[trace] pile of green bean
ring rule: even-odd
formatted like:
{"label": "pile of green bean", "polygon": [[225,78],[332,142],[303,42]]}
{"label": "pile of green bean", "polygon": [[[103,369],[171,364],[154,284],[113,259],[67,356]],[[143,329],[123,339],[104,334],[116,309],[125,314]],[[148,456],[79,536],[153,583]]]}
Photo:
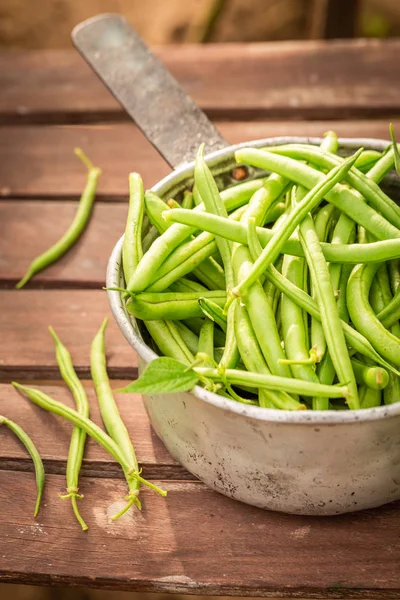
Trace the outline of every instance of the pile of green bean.
{"label": "pile of green bean", "polygon": [[400,401],[400,208],[379,185],[386,174],[393,169],[399,154],[394,140],[385,153],[361,149],[347,159],[338,155],[338,137],[332,132],[327,132],[320,147],[308,144],[290,144],[265,148],[242,148],[236,152],[237,163],[264,170],[266,175],[219,190],[200,148],[195,165],[193,190],[186,190],[182,198],[162,200],[153,191],[144,191],[140,175],[130,174],[130,204],[123,246],[122,263],[126,287],[122,292],[128,311],[143,323],[158,354],[178,361],[196,373],[202,386],[237,401],[273,409],[296,410],[300,409],[331,410],[368,408]]}

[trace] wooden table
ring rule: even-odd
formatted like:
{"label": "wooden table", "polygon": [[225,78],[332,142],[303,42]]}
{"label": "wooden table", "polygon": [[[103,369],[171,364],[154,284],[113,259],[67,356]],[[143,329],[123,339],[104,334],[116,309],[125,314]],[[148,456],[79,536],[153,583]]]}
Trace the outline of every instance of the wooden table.
{"label": "wooden table", "polygon": [[[5,431],[0,432],[0,577],[1,581],[53,585],[75,585],[108,589],[308,598],[400,598],[400,504],[358,514],[332,518],[306,518],[266,512],[234,502],[206,488],[174,462],[152,432],[139,397],[118,396],[121,411],[131,433],[145,477],[160,483],[169,491],[167,500],[143,489],[143,513],[133,512],[114,524],[108,520],[126,490],[118,466],[98,447],[89,441],[81,476],[82,512],[91,529],[83,534],[72,516],[70,505],[56,496],[65,486],[64,472],[71,426],[32,406],[9,386],[10,380],[31,381],[70,406],[71,398],[61,383],[47,326],[51,323],[70,350],[81,378],[89,379],[89,344],[104,315],[110,313],[103,286],[107,259],[124,226],[127,209],[127,173],[133,169],[141,172],[148,187],[165,175],[168,168],[74,51],[37,52],[0,56],[0,285],[0,411],[21,424],[33,437],[43,457],[48,478],[42,508],[37,521],[32,518],[35,491],[31,464],[21,446]],[[388,120],[392,119],[400,132],[400,41],[323,42],[164,48],[157,51],[174,74],[206,111],[230,142],[283,134],[318,135],[333,127],[341,136],[388,137]],[[32,258],[56,240],[71,221],[85,178],[84,170],[71,151],[81,145],[103,172],[92,220],[82,239],[64,259],[34,279],[25,290],[12,289]],[[136,376],[136,358],[112,319],[107,334],[109,372],[115,388]],[[91,384],[87,381],[94,421],[100,422]]]}

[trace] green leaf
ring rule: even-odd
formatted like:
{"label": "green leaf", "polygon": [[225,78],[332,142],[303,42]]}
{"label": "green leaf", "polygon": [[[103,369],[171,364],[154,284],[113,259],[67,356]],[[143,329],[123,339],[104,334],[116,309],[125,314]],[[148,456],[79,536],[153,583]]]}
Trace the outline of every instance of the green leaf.
{"label": "green leaf", "polygon": [[184,364],[172,358],[164,357],[160,357],[150,362],[138,379],[124,388],[117,391],[121,393],[163,394],[189,391],[195,386],[199,379],[198,375]]}
{"label": "green leaf", "polygon": [[391,123],[390,125],[390,133],[393,146],[394,156],[394,162],[396,171],[400,176],[400,155],[396,141],[394,131],[393,125]]}

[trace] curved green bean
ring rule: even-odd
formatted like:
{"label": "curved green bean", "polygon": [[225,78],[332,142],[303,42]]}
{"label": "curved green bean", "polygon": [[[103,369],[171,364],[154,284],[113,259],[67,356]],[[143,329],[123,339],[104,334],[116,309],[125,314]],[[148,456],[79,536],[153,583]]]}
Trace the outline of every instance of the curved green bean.
{"label": "curved green bean", "polygon": [[[89,529],[79,512],[76,500],[84,497],[79,493],[79,475],[82,463],[84,453],[86,438],[86,433],[80,428],[75,426],[72,431],[68,455],[66,475],[67,489],[66,487],[67,494],[59,497],[64,499],[71,498],[72,507],[76,518],[84,531]],[[78,413],[87,418],[89,417],[89,402],[84,388],[75,371],[70,353],[60,340],[52,327],[49,327],[49,331],[55,343],[56,357],[61,376],[73,395]]]}
{"label": "curved green bean", "polygon": [[349,278],[347,289],[347,301],[348,309],[351,319],[355,326],[370,342],[381,355],[397,367],[400,367],[400,340],[386,329],[378,319],[374,313],[368,301],[369,291],[374,277],[379,265],[373,264],[366,265],[357,265],[353,270]]}
{"label": "curved green bean", "polygon": [[22,288],[33,276],[46,268],[58,260],[68,251],[81,235],[85,228],[89,220],[95,196],[98,179],[101,173],[100,169],[95,167],[84,154],[81,149],[76,148],[75,153],[88,168],[87,182],[79,203],[78,209],[72,222],[65,234],[51,247],[33,260],[24,276],[16,285],[17,290]]}
{"label": "curved green bean", "polygon": [[190,318],[203,316],[201,309],[198,304],[199,295],[210,299],[222,306],[226,300],[226,292],[221,290],[209,291],[202,292],[172,293],[167,292],[157,293],[151,293],[145,292],[138,294],[130,299],[127,304],[128,311],[136,317],[145,321],[158,319],[179,320]]}
{"label": "curved green bean", "polygon": [[4,416],[0,415],[0,425],[4,425],[10,429],[18,438],[22,443],[30,455],[34,464],[37,490],[37,495],[34,513],[34,517],[36,517],[39,511],[42,496],[45,482],[45,474],[43,464],[39,452],[31,439],[28,435],[18,424]]}
{"label": "curved green bean", "polygon": [[[95,389],[101,415],[108,433],[120,449],[126,460],[126,463],[131,465],[135,472],[139,472],[139,467],[133,445],[131,439],[124,423],[121,417],[111,389],[107,372],[105,350],[105,330],[109,318],[105,318],[99,330],[92,341],[90,356],[90,364],[91,374]],[[138,497],[140,485],[139,479],[135,479],[129,483],[129,499],[124,511],[128,510],[133,503],[140,509],[141,505]]]}
{"label": "curved green bean", "polygon": [[138,173],[129,173],[129,204],[128,215],[124,235],[124,239],[122,249],[122,263],[125,280],[127,282],[134,272],[139,262],[143,255],[142,242],[141,242],[144,211],[144,191],[142,179]]}

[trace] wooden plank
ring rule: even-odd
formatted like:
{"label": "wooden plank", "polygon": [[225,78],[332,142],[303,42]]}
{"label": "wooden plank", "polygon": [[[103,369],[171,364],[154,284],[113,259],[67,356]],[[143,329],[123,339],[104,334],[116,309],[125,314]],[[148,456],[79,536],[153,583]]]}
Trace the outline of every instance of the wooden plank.
{"label": "wooden plank", "polygon": [[[246,119],[267,118],[334,118],[392,116],[400,114],[399,40],[357,40],[326,43],[318,41],[212,45],[201,47],[193,45],[157,48],[156,52],[190,95],[214,118]],[[0,56],[0,86],[2,93],[0,108],[2,122],[73,122],[126,119],[116,102],[75,51],[38,51],[5,53]]]}
{"label": "wooden plank", "polygon": [[53,342],[47,328],[52,325],[71,353],[78,374],[83,377],[90,377],[89,361],[90,345],[93,338],[105,316],[110,316],[106,337],[109,377],[132,379],[137,375],[137,359],[136,354],[124,338],[111,314],[105,291],[99,290],[84,291],[70,290],[66,291],[56,290],[14,290],[0,292],[0,325],[2,348],[2,357],[0,363],[0,378],[7,381],[11,378],[56,379],[60,377],[55,359]]}
{"label": "wooden plank", "polygon": [[[46,472],[64,475],[72,427],[70,423],[35,406],[9,384],[0,384],[0,413],[20,424],[32,438],[42,457]],[[153,479],[195,479],[189,473],[174,461],[152,429],[142,403],[140,395],[132,395],[114,394],[121,414],[133,441],[139,463],[143,469],[144,476]],[[101,477],[122,477],[121,469],[108,453],[89,437],[86,444],[85,458],[82,467],[82,475]],[[25,449],[7,429],[3,427],[0,430],[0,468],[4,470],[33,471],[33,465]],[[74,400],[65,385],[59,381],[46,384],[34,382],[32,386],[37,388],[59,401],[74,408]],[[91,381],[84,381],[90,405],[90,418],[99,425],[102,424],[97,401]],[[117,389],[128,383],[120,380],[112,380],[113,389]]]}
{"label": "wooden plank", "polygon": [[[72,221],[77,209],[77,201],[58,202],[54,201],[33,201],[12,200],[0,203],[0,221],[4,234],[0,236],[0,287],[14,287],[25,272],[31,260],[47,249],[61,237]],[[38,274],[29,282],[27,287],[90,288],[101,289],[105,284],[106,266],[114,245],[123,233],[127,212],[127,203],[103,203],[99,202],[95,204],[91,219],[85,232],[71,250],[62,258],[50,267]]]}
{"label": "wooden plank", "polygon": [[63,477],[55,475],[48,476],[42,509],[36,522],[31,516],[34,498],[34,479],[25,473],[0,471],[0,515],[11,515],[3,520],[0,541],[0,579],[6,582],[77,586],[136,591],[299,598],[379,598],[387,600],[400,598],[399,503],[378,510],[331,518],[293,516],[263,511],[228,499],[196,483],[161,482],[168,493],[167,499],[145,489],[141,492],[143,512],[132,511],[118,521],[110,524],[109,518],[122,504],[125,488],[123,480],[82,478],[82,488],[85,498],[79,505],[89,526],[88,532],[82,533],[73,517],[69,504],[58,499],[57,494],[64,486]]}
{"label": "wooden plank", "polygon": [[[127,175],[132,170],[138,171],[142,176],[147,187],[153,185],[171,170],[134,125],[121,125],[53,127],[3,127],[0,136],[0,193],[2,197],[72,198],[78,197],[84,185],[86,172],[71,150],[80,145],[103,171],[99,182],[98,197],[104,200],[127,198]],[[364,121],[309,121],[289,122],[285,121],[269,122],[216,122],[217,127],[231,144],[266,137],[287,135],[300,136],[321,136],[326,130],[334,128],[341,137],[372,137],[388,139],[388,120]],[[400,121],[394,121],[395,129],[399,129]]]}

